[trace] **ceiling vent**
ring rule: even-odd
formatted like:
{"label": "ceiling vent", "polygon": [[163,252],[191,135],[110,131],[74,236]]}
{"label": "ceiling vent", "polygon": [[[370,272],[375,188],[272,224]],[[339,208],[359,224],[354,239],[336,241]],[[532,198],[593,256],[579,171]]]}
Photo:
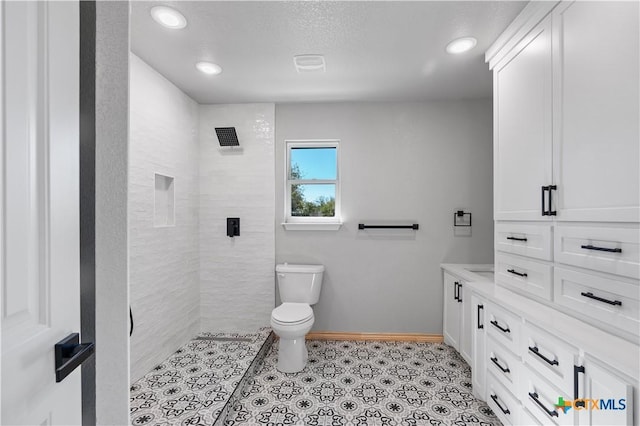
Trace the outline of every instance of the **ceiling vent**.
{"label": "ceiling vent", "polygon": [[294,56],[294,64],[298,73],[322,72],[326,71],[324,55],[309,54],[304,55],[298,55]]}

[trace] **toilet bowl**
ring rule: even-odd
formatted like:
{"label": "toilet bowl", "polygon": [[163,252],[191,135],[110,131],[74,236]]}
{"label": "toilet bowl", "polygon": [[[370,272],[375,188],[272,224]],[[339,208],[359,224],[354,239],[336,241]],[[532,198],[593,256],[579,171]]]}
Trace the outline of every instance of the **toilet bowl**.
{"label": "toilet bowl", "polygon": [[280,291],[280,296],[283,303],[272,311],[271,320],[271,326],[274,332],[279,338],[277,369],[282,372],[291,373],[302,371],[306,364],[308,356],[305,344],[305,336],[312,328],[315,318],[311,305],[318,301],[324,268],[322,265],[296,265],[282,264],[276,266],[278,287]]}
{"label": "toilet bowl", "polygon": [[304,369],[308,357],[305,342],[305,336],[311,329],[315,319],[311,308],[308,304],[298,303],[284,303],[272,311],[271,326],[275,333],[279,338],[277,369],[282,372],[289,373],[299,372]]}

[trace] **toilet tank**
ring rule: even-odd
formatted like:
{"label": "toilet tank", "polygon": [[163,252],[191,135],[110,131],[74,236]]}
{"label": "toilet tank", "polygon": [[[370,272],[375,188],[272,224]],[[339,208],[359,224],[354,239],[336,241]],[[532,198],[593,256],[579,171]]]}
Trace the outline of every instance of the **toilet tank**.
{"label": "toilet tank", "polygon": [[290,264],[285,263],[276,265],[276,272],[277,280],[281,301],[284,303],[306,303],[312,305],[318,302],[322,283],[324,269],[324,265],[312,265]]}

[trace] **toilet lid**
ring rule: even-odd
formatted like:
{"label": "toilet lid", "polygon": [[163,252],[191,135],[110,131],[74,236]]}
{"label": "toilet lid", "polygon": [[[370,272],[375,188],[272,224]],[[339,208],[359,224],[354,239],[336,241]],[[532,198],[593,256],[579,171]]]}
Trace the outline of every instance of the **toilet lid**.
{"label": "toilet lid", "polygon": [[313,311],[309,305],[304,303],[283,303],[272,311],[272,319],[281,323],[295,323],[305,321],[313,315]]}

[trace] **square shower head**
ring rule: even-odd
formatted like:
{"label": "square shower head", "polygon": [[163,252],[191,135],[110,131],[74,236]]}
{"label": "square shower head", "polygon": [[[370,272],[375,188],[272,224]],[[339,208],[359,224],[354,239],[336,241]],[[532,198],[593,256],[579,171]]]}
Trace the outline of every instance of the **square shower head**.
{"label": "square shower head", "polygon": [[239,143],[236,132],[235,127],[227,127],[223,128],[215,128],[218,139],[220,146],[239,146]]}

